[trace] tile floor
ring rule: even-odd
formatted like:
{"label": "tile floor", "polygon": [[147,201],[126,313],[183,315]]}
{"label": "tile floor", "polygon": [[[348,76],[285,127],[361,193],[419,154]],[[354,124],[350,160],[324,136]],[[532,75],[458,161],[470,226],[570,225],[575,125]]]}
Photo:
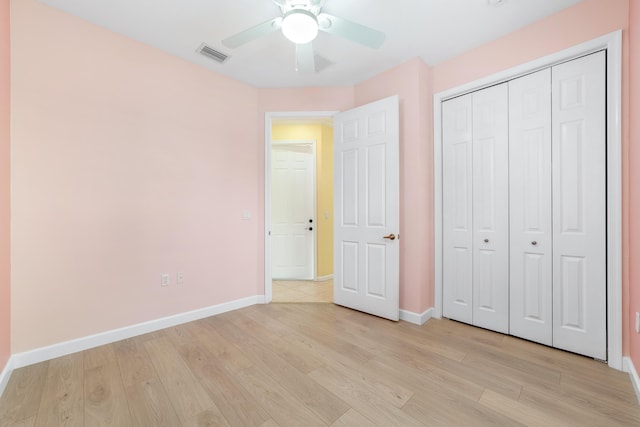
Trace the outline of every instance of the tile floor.
{"label": "tile floor", "polygon": [[273,297],[272,302],[277,303],[293,303],[312,302],[333,303],[333,280],[319,281],[274,280],[273,281],[272,295]]}

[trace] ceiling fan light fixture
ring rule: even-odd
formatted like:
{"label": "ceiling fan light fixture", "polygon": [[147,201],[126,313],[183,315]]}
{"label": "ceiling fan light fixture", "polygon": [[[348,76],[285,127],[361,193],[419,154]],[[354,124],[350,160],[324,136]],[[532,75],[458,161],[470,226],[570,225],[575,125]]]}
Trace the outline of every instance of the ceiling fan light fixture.
{"label": "ceiling fan light fixture", "polygon": [[283,16],[281,27],[283,33],[287,39],[297,44],[305,44],[314,40],[317,36],[319,28],[318,22],[316,16],[311,12],[304,9],[292,9]]}

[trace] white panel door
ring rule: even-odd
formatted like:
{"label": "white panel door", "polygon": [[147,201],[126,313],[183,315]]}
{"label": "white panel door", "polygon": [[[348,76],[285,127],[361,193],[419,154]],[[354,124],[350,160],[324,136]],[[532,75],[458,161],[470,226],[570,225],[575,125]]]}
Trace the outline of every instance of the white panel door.
{"label": "white panel door", "polygon": [[551,68],[509,81],[509,174],[510,196],[510,334],[552,346],[552,223],[551,188]]}
{"label": "white panel door", "polygon": [[399,116],[398,97],[394,96],[351,110],[334,115],[334,196],[335,200],[334,253],[334,303],[393,320],[399,320]]}
{"label": "white panel door", "polygon": [[553,283],[554,289],[553,346],[603,360],[607,358],[606,343],[606,135],[605,123],[606,93],[605,52],[599,52],[556,66],[552,67],[553,102],[553,138],[552,142],[553,170]]}
{"label": "white panel door", "polygon": [[392,320],[399,320],[400,248],[398,240],[400,227],[399,198],[399,118],[398,97],[394,96],[337,114],[334,118],[334,205],[335,215],[334,238],[334,303]]}
{"label": "white panel door", "polygon": [[508,163],[508,85],[505,83],[472,93],[473,120],[472,124],[473,171],[473,324],[499,332],[508,333],[509,329],[509,204]]}
{"label": "white panel door", "polygon": [[273,279],[287,279],[310,280],[314,278],[314,268],[315,246],[314,232],[315,168],[314,148],[311,143],[305,144],[279,143],[274,141],[272,148],[272,275]]}
{"label": "white panel door", "polygon": [[473,228],[472,193],[473,189],[472,176],[472,94],[445,101],[442,106],[443,112],[443,224],[443,313],[445,317],[468,323],[473,323],[473,310],[472,306],[473,290],[473,273],[472,240]]}

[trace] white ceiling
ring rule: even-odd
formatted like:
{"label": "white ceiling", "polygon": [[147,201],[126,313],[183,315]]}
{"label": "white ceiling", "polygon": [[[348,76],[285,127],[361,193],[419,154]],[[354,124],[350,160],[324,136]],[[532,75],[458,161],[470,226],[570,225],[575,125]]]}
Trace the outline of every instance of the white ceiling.
{"label": "white ceiling", "polygon": [[[270,0],[39,0],[42,2],[225,75],[258,87],[337,86],[353,85],[413,58],[420,57],[427,64],[434,65],[577,3],[582,0],[504,0],[501,6],[491,6],[487,0],[327,0],[325,12],[383,31],[387,36],[381,49],[373,50],[326,33],[321,32],[314,42],[315,53],[331,61],[332,65],[317,74],[298,74],[295,70],[295,46],[278,31],[233,50],[223,47],[221,40],[247,28],[281,15],[279,7]],[[195,52],[202,42],[231,56],[226,63],[220,64]]]}

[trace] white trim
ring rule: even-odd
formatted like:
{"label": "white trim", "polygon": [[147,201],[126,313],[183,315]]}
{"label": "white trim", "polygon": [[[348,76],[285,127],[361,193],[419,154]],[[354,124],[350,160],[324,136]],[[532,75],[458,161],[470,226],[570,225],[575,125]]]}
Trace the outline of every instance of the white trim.
{"label": "white trim", "polygon": [[329,274],[331,275],[319,276],[314,279],[318,282],[332,280],[334,276],[333,274]]}
{"label": "white trim", "polygon": [[627,357],[623,357],[623,370],[628,373],[633,386],[637,397],[640,404],[640,378],[631,358]]}
{"label": "white trim", "polygon": [[10,356],[4,368],[0,374],[0,398],[1,398],[8,383],[10,379],[12,373],[14,369],[14,357]]}
{"label": "white trim", "polygon": [[417,325],[422,325],[428,321],[429,319],[433,317],[433,308],[430,308],[420,314],[416,313],[405,310],[399,310],[399,319]]}
{"label": "white trim", "polygon": [[608,366],[622,370],[622,237],[621,226],[622,218],[621,167],[621,149],[622,143],[621,130],[622,32],[619,30],[606,35],[558,52],[439,93],[434,94],[434,182],[435,210],[434,214],[435,262],[434,317],[440,318],[442,314],[442,157],[441,143],[442,125],[441,104],[446,99],[498,83],[510,80],[519,76],[602,49],[607,49],[607,177],[607,254],[608,264],[607,268],[608,356]]}
{"label": "white trim", "polygon": [[265,158],[264,181],[265,185],[264,190],[264,299],[265,303],[270,303],[273,297],[272,292],[271,249],[270,227],[271,221],[271,152],[272,130],[272,122],[275,120],[316,120],[320,121],[332,118],[338,112],[334,111],[330,111],[308,112],[265,112]]}
{"label": "white trim", "polygon": [[261,302],[262,296],[253,296],[209,307],[204,308],[129,326],[44,347],[12,355],[14,369],[15,369],[96,347],[151,332],[231,311],[257,304]]}

